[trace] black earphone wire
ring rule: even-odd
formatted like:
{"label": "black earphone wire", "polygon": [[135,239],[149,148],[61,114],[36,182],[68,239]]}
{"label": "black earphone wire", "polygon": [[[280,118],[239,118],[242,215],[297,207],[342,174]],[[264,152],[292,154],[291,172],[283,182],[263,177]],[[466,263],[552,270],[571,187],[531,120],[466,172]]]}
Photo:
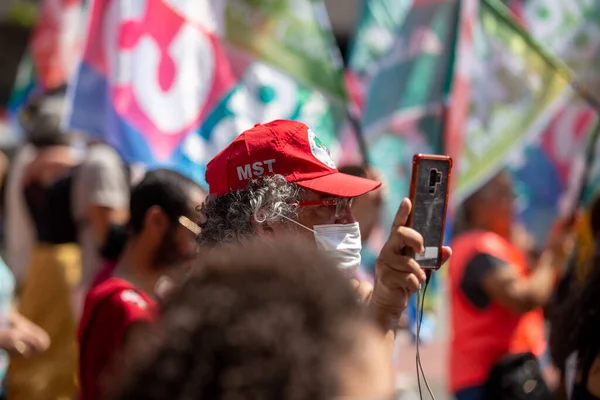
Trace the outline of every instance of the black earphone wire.
{"label": "black earphone wire", "polygon": [[416,318],[417,322],[416,343],[416,367],[419,396],[421,400],[423,399],[421,383],[421,374],[428,392],[432,399],[435,400],[435,398],[425,375],[420,356],[419,346],[420,344],[420,333],[423,316],[425,297],[426,293],[432,274],[432,270],[426,270],[426,279],[421,298],[421,293],[417,292],[417,297]]}

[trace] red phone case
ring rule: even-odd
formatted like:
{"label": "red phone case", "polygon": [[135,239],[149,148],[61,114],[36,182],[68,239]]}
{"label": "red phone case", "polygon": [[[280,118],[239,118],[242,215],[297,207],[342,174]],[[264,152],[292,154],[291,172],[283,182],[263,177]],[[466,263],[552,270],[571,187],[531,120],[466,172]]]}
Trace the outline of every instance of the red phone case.
{"label": "red phone case", "polygon": [[[448,156],[421,154],[416,154],[413,158],[413,162],[409,195],[412,205],[412,209],[407,225],[418,231],[424,237],[424,245],[426,250],[424,255],[413,255],[422,268],[436,270],[441,267],[441,251],[443,244],[452,166],[452,158]],[[439,183],[435,183],[433,190],[431,184],[431,174],[439,173],[440,178]]]}

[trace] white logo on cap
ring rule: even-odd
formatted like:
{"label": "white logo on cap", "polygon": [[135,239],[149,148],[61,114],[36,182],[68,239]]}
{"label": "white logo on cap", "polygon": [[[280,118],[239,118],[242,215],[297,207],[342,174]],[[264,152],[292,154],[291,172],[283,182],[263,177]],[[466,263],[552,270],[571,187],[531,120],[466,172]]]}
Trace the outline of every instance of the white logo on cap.
{"label": "white logo on cap", "polygon": [[324,164],[330,168],[336,168],[335,164],[328,149],[320,140],[311,129],[308,129],[308,137],[312,154],[320,161]]}
{"label": "white logo on cap", "polygon": [[275,163],[275,159],[269,159],[271,160],[258,161],[252,164],[247,164],[243,166],[238,166],[237,169],[238,180],[245,180],[249,179],[253,177],[257,177],[262,176],[265,172],[265,166],[269,173],[273,173],[273,163]]}

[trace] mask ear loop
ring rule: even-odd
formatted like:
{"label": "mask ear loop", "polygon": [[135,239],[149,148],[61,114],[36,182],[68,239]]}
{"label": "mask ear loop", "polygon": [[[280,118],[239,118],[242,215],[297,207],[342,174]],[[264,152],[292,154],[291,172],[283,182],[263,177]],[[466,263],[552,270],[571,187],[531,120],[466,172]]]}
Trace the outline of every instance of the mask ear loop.
{"label": "mask ear loop", "polygon": [[301,227],[307,230],[313,232],[311,233],[316,233],[316,231],[286,216],[280,213],[278,216]]}

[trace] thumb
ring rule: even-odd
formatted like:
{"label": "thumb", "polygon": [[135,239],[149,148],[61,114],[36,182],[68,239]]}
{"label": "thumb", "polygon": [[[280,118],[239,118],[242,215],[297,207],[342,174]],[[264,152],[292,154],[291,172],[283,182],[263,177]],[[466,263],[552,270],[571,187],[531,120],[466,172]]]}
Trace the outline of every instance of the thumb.
{"label": "thumb", "polygon": [[404,198],[400,205],[398,210],[394,218],[392,226],[392,232],[402,226],[405,226],[408,221],[412,208],[411,202],[408,198]]}

